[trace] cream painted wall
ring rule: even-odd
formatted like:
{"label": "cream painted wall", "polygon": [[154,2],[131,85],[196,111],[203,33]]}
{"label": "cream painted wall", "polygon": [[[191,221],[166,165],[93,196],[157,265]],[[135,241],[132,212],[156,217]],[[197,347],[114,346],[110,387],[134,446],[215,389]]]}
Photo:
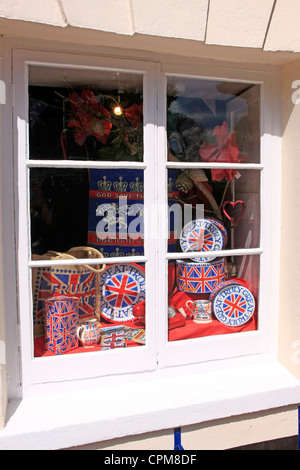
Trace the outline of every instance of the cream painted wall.
{"label": "cream painted wall", "polygon": [[[264,441],[297,435],[297,407],[288,407],[272,411],[268,411],[235,417],[228,419],[220,420],[202,424],[183,427],[181,429],[181,443],[185,450],[223,450]],[[124,438],[72,448],[67,450],[153,450],[157,451],[166,450],[173,450],[174,446],[174,429],[135,436],[129,436]]]}
{"label": "cream painted wall", "polygon": [[[5,423],[5,416],[7,404],[7,391],[6,368],[5,333],[4,308],[3,301],[3,286],[1,280],[3,279],[2,264],[0,266],[0,429],[4,427]],[[1,40],[2,39],[0,36],[0,143],[1,141],[1,106],[5,104],[6,96],[4,83],[1,79],[1,59],[2,55]],[[1,261],[3,258],[2,254],[3,250],[2,241],[1,234],[2,236],[2,230],[0,230],[0,257]],[[0,194],[0,220],[2,220],[2,213],[1,215],[2,206],[1,191]],[[0,189],[1,187],[1,173],[0,175]]]}
{"label": "cream painted wall", "polygon": [[295,104],[300,88],[300,60],[284,65],[282,69],[282,99],[283,127],[282,150],[282,196],[281,245],[280,308],[279,327],[280,331],[279,348],[279,358],[288,369],[300,379],[300,257],[300,242],[298,221],[300,216],[300,160],[299,156],[300,142],[300,92],[299,96],[299,104]]}

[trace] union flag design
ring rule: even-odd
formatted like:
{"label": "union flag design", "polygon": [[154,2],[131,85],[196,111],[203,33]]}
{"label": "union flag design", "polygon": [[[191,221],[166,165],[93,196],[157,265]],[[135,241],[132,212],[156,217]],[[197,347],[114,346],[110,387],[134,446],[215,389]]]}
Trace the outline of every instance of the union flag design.
{"label": "union flag design", "polygon": [[226,314],[228,317],[237,318],[245,313],[247,307],[247,303],[245,298],[241,295],[236,293],[231,294],[231,295],[224,299],[223,306],[223,310]]}
{"label": "union flag design", "polygon": [[177,283],[178,289],[185,292],[198,293],[210,293],[219,283],[223,281],[225,277],[224,264],[224,260],[222,259],[217,262],[211,263],[187,263],[180,261],[177,262]]}
{"label": "union flag design", "polygon": [[215,316],[219,321],[231,327],[235,327],[243,325],[251,319],[255,311],[255,300],[253,295],[250,290],[239,283],[230,282],[223,282],[223,287],[219,290],[217,288],[213,295],[212,303]]}
{"label": "union flag design", "polygon": [[214,246],[214,242],[213,235],[209,232],[207,230],[201,229],[199,231],[193,230],[190,234],[188,240],[190,251],[210,251],[212,250]]}
{"label": "union flag design", "polygon": [[78,312],[81,318],[85,318],[94,315],[95,306],[96,280],[95,274],[88,269],[83,268],[79,273],[78,270],[68,267],[67,269],[51,268],[36,268],[36,273],[35,282],[33,286],[33,310],[34,324],[40,324],[44,323],[45,302],[47,298],[57,295],[74,295],[79,299]]}
{"label": "union flag design", "polygon": [[78,346],[77,334],[78,322],[78,299],[75,297],[57,296],[59,297],[49,299],[45,301],[46,311],[45,342],[46,349],[56,354],[62,354]]}
{"label": "union flag design", "polygon": [[136,299],[139,294],[139,286],[135,278],[128,273],[124,273],[122,274],[117,274],[109,278],[105,285],[104,290],[104,295],[107,301],[113,308],[122,309],[130,306]]}

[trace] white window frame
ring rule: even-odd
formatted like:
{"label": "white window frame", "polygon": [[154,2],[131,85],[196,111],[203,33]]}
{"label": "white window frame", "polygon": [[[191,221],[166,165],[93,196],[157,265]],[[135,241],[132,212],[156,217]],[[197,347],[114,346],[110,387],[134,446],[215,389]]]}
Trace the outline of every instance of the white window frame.
{"label": "white window frame", "polygon": [[[28,168],[38,166],[40,162],[27,159],[22,147],[25,141],[27,150],[26,119],[19,119],[27,113],[27,66],[31,64],[64,67],[76,67],[117,69],[121,67],[148,74],[149,80],[145,79],[144,102],[150,116],[145,115],[145,122],[149,121],[145,129],[145,159],[143,163],[115,162],[102,164],[91,162],[42,162],[42,166],[79,167],[144,168],[149,177],[145,187],[145,201],[152,204],[153,186],[156,164],[159,176],[155,186],[156,203],[159,208],[165,206],[165,211],[158,211],[158,218],[151,227],[146,228],[145,247],[148,253],[158,250],[159,256],[146,260],[146,277],[155,279],[151,289],[147,289],[147,304],[150,312],[156,313],[146,315],[147,345],[141,348],[129,348],[114,356],[101,352],[101,373],[99,373],[99,354],[95,353],[71,355],[57,358],[34,358],[29,344],[32,344],[32,323],[28,317],[24,322],[24,314],[20,314],[20,330],[22,362],[22,375],[21,382],[23,389],[32,390],[35,385],[112,375],[117,377],[119,373],[156,372],[160,374],[165,368],[198,365],[206,370],[207,365],[230,359],[263,355],[268,358],[276,356],[277,298],[271,294],[271,287],[278,286],[278,271],[273,254],[279,247],[279,231],[272,231],[271,239],[268,227],[274,225],[274,202],[279,203],[278,193],[274,192],[271,197],[269,191],[273,178],[279,178],[280,147],[276,146],[277,139],[271,136],[280,134],[277,120],[278,102],[274,98],[274,74],[263,71],[246,70],[202,63],[185,64],[185,74],[181,73],[184,65],[169,61],[163,62],[132,60],[105,57],[73,55],[17,49],[13,51],[14,125],[18,132],[14,136],[14,147],[20,170],[16,171],[14,177],[19,178],[17,212],[19,216],[17,227],[25,227],[29,236],[28,213],[28,194],[24,197],[28,189],[27,178]],[[166,78],[168,74],[235,81],[261,84],[262,135],[261,142],[261,164],[242,164],[242,168],[252,168],[265,174],[261,184],[261,197],[265,202],[261,209],[261,246],[256,249],[224,251],[224,255],[235,254],[256,254],[261,257],[262,265],[260,280],[260,292],[266,292],[265,301],[260,306],[264,312],[257,331],[233,335],[226,335],[173,342],[167,342],[167,307],[166,303],[167,281],[165,268],[167,260],[175,256],[165,252],[165,241],[159,238],[155,247],[152,237],[153,231],[167,233],[167,211],[166,191],[161,191],[161,187],[166,187],[166,169],[175,166],[166,160],[166,135],[165,122]],[[26,274],[18,278],[20,297],[19,304],[25,313],[31,310],[29,291],[30,279],[30,268],[38,263],[30,261],[27,238],[19,237],[18,242],[18,269]],[[272,163],[277,162],[270,170],[264,172],[271,152]],[[200,168],[218,166],[218,164],[201,164],[194,165]],[[146,257],[129,258],[134,262],[145,261]],[[164,322],[159,311],[162,304],[165,309]],[[189,168],[195,164],[185,164]],[[157,295],[153,295],[156,285]]]}
{"label": "white window frame", "polygon": [[[167,321],[160,331],[159,354],[159,363],[164,366],[173,366],[187,364],[187,357],[191,363],[210,361],[239,356],[267,353],[274,337],[274,314],[277,310],[276,298],[274,294],[274,286],[278,285],[278,272],[274,256],[274,246],[279,246],[279,235],[269,230],[276,219],[276,210],[273,205],[279,208],[280,204],[272,178],[280,178],[280,153],[276,147],[274,135],[279,135],[278,111],[276,107],[276,101],[272,99],[273,85],[273,77],[269,73],[200,64],[188,67],[188,73],[183,73],[181,65],[168,63],[162,64],[161,79],[161,91],[158,110],[162,123],[166,123],[166,82],[167,76],[199,78],[260,85],[261,138],[260,163],[225,164],[215,163],[208,163],[168,162],[166,151],[164,161],[159,163],[160,187],[166,187],[166,168],[226,168],[250,170],[255,170],[261,173],[260,188],[261,201],[260,214],[260,244],[257,248],[226,250],[220,251],[219,256],[256,255],[260,257],[260,273],[258,311],[258,325],[257,330],[238,334],[229,334],[218,336],[209,336],[191,341],[186,340],[173,342],[166,342],[168,332]],[[159,250],[160,255],[158,273],[164,273],[166,260],[183,259],[189,259],[191,254],[166,253],[166,243],[161,239]],[[167,278],[161,274],[159,281],[160,291],[158,295],[160,299],[165,298],[166,304]],[[163,125],[158,128],[160,147],[167,149],[166,131]],[[166,213],[160,218],[161,232],[167,233],[168,229]],[[166,205],[166,191],[160,193],[159,205]],[[274,160],[270,164],[270,154]],[[197,253],[193,253],[193,257],[197,257]]]}
{"label": "white window frame", "polygon": [[[136,168],[144,170],[145,174],[144,190],[145,212],[145,220],[149,219],[152,202],[154,174],[154,162],[152,156],[155,151],[155,102],[152,98],[156,65],[150,62],[144,62],[105,58],[71,57],[70,63],[66,65],[66,56],[62,54],[41,54],[35,51],[25,51],[19,50],[14,52],[13,60],[15,97],[14,115],[15,137],[15,156],[18,163],[18,171],[15,175],[18,180],[18,204],[17,233],[24,232],[26,226],[26,236],[18,237],[18,264],[19,276],[18,281],[20,305],[20,325],[23,380],[24,386],[38,383],[79,379],[123,373],[151,370],[156,368],[155,316],[147,315],[146,334],[146,345],[138,348],[128,348],[111,351],[101,351],[100,355],[90,351],[88,361],[85,354],[66,355],[58,357],[33,358],[33,337],[31,312],[30,285],[31,268],[41,266],[78,264],[78,261],[31,261],[29,248],[30,233],[29,212],[28,177],[30,168],[42,167],[63,168]],[[144,97],[144,149],[144,162],[108,162],[32,160],[28,156],[28,123],[26,118],[28,106],[28,67],[33,66],[47,66],[68,69],[82,68],[87,70],[134,71],[143,75]],[[155,258],[148,256],[126,257],[126,262],[145,263],[146,289],[146,299],[148,311],[155,311],[155,286],[146,280],[155,277]],[[151,235],[155,218],[151,225],[145,221],[145,253],[155,253],[155,241]],[[105,263],[124,262],[124,258],[99,259]],[[82,264],[96,264],[100,261],[82,260]]]}
{"label": "white window frame", "polygon": [[[17,280],[14,270],[19,255],[13,212],[18,209],[18,200],[13,203],[17,183],[13,182],[18,175],[14,155],[16,148],[12,133],[12,116],[16,122],[16,106],[19,99],[16,88],[18,75],[13,83],[11,76],[12,54],[23,55],[24,60],[35,54],[37,62],[50,53],[57,62],[60,55],[62,65],[71,55],[75,62],[78,58],[88,66],[95,67],[100,53],[107,59],[107,50],[99,47],[92,57],[86,56],[86,46],[78,47],[79,53],[75,55],[72,47],[64,47],[72,55],[52,53],[48,43],[37,45],[29,40],[20,41],[12,39],[5,41],[3,50],[2,77],[7,87],[7,103],[1,106],[4,118],[1,123],[2,131],[2,162],[3,229],[2,236],[4,245],[5,293],[7,341],[6,345],[9,391],[8,424],[0,434],[0,449],[58,449],[125,436],[182,426],[298,403],[300,394],[300,382],[277,362],[280,228],[280,175],[281,143],[280,70],[276,67],[222,63],[178,57],[174,60],[169,56],[164,57],[158,54],[117,51],[116,57],[134,59],[155,64],[154,83],[160,73],[186,74],[207,77],[223,77],[226,71],[226,79],[262,82],[262,120],[264,124],[261,144],[262,165],[268,165],[268,173],[262,188],[262,196],[265,200],[263,215],[267,214],[267,219],[261,227],[261,237],[263,252],[260,256],[265,263],[271,260],[272,264],[261,272],[262,283],[260,288],[266,289],[266,317],[262,318],[255,341],[267,340],[260,352],[248,355],[181,365],[180,361],[173,366],[171,356],[173,345],[166,344],[166,324],[159,329],[157,324],[146,325],[153,333],[157,331],[158,345],[166,348],[161,355],[162,366],[148,371],[69,381],[35,384],[30,373],[24,382],[22,375],[19,351],[23,336],[23,320],[18,318]],[[163,118],[164,112],[165,88],[161,82],[157,115],[160,119],[154,133],[156,159],[158,149],[165,148],[166,140]],[[160,274],[155,283],[160,286],[159,303],[166,301],[166,280]],[[162,255],[161,266],[166,262],[165,248],[162,241],[158,246]],[[158,228],[166,228],[163,215],[158,221]],[[160,163],[164,172],[167,164],[166,160]],[[19,79],[19,84],[27,97],[27,92]],[[28,275],[24,287],[28,289]],[[272,166],[267,160],[272,155]],[[188,346],[183,345],[186,356]],[[21,67],[21,76],[26,71]],[[23,123],[20,130],[25,131]]]}

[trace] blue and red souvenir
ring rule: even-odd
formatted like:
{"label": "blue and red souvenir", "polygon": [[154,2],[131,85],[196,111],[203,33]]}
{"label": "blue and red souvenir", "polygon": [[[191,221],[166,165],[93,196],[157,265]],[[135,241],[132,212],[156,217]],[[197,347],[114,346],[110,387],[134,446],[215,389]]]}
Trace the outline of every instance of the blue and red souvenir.
{"label": "blue and red souvenir", "polygon": [[179,290],[190,293],[209,293],[220,283],[225,280],[225,265],[224,258],[220,258],[210,262],[193,262],[182,260],[176,260],[176,264],[177,286]]}
{"label": "blue and red souvenir", "polygon": [[[89,203],[88,226],[88,245],[97,248],[106,257],[117,256],[144,255],[144,170],[134,169],[89,169]],[[179,170],[168,170],[168,202],[169,206],[177,202],[179,192],[176,188],[175,183]],[[170,233],[168,244],[169,251],[175,251],[178,236],[174,221],[170,219]]]}
{"label": "blue and red souvenir", "polygon": [[79,301],[77,297],[65,296],[57,296],[45,300],[46,325],[45,330],[45,349],[57,355],[63,354],[73,349],[78,347],[77,329],[78,327],[78,307]]}
{"label": "blue and red souvenir", "polygon": [[123,322],[135,319],[132,309],[134,305],[145,300],[145,274],[143,269],[138,264],[122,263],[108,265],[105,270],[100,275],[100,286],[101,294],[100,313],[106,320],[117,322]]}
{"label": "blue and red souvenir", "polygon": [[252,317],[255,311],[255,300],[253,295],[247,286],[247,283],[243,280],[233,279],[224,282],[219,285],[211,292],[210,301],[212,302],[213,312],[216,318],[222,323],[228,326],[233,327],[241,326],[248,322]]}
{"label": "blue and red souvenir", "polygon": [[78,309],[78,313],[81,319],[89,318],[95,314],[96,304],[96,290],[97,290],[95,273],[89,269],[82,266],[79,272],[75,267],[70,266],[62,267],[53,267],[40,267],[36,268],[36,279],[33,285],[33,320],[35,328],[42,328],[44,324],[45,303],[45,299],[59,295],[70,295],[78,296],[79,300]]}
{"label": "blue and red souvenir", "polygon": [[[207,219],[197,219],[192,221],[185,225],[180,236],[180,245],[183,252],[200,252],[219,251],[225,248],[227,241],[227,232],[224,226],[218,221],[209,218]],[[208,257],[190,258],[195,261],[202,261],[206,262],[215,259],[216,256],[210,256]]]}

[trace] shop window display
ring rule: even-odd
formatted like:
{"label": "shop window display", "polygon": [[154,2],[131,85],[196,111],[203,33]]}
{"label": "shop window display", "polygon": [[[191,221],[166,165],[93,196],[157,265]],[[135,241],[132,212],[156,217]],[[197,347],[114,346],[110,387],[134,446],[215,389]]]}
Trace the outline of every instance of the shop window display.
{"label": "shop window display", "polygon": [[[168,77],[167,113],[168,162],[172,162],[172,172],[178,163],[175,186],[179,190],[177,224],[178,239],[176,249],[179,258],[168,262],[169,287],[168,300],[168,322],[175,327],[169,329],[168,341],[254,330],[257,328],[257,309],[259,274],[259,257],[226,255],[226,251],[258,248],[260,243],[260,171],[251,167],[240,168],[244,164],[260,163],[259,87],[255,85],[222,82],[176,77]],[[193,252],[190,258],[181,258],[179,254]],[[222,256],[218,255],[219,250],[223,252]]]}
{"label": "shop window display", "polygon": [[[31,260],[78,260],[78,265],[58,265],[32,268],[33,325],[36,357],[113,349],[144,345],[147,308],[145,303],[146,283],[144,262],[126,262],[127,257],[144,255],[144,198],[145,169],[118,167],[118,162],[144,162],[143,83],[140,74],[89,71],[89,81],[85,81],[83,70],[73,75],[55,71],[49,74],[45,67],[31,67],[29,93],[29,160],[40,161],[29,171],[30,191]],[[175,211],[175,217],[170,217],[166,255],[168,260],[168,341],[174,341],[253,330],[258,326],[257,310],[260,256],[243,255],[242,250],[260,247],[260,171],[254,168],[260,161],[259,85],[172,77],[167,84],[167,134],[166,203],[170,213]],[[64,161],[71,165],[62,168],[48,162]],[[82,261],[90,258],[99,260],[99,265]],[[83,166],[82,162],[99,163],[99,167],[92,165]],[[225,255],[227,251],[241,250],[241,253]],[[116,162],[115,167],[105,166],[105,162]],[[102,257],[110,261],[102,263]],[[163,161],[163,151],[159,157]]]}
{"label": "shop window display", "polygon": [[[131,161],[140,163],[143,159],[143,80],[141,75],[118,72],[88,72],[88,83],[84,70],[62,72],[56,69],[40,67],[30,67],[29,104],[29,159],[42,162],[29,170],[30,192],[31,252],[33,261],[78,259],[78,265],[50,265],[32,268],[32,296],[35,357],[93,351],[109,350],[145,344],[145,325],[137,327],[135,320],[142,312],[141,305],[145,305],[145,264],[127,262],[125,257],[144,255],[143,211],[144,191],[144,171],[137,169],[100,168],[81,165],[78,169],[75,162]],[[56,160],[75,161],[74,167],[57,167],[43,163]],[[101,258],[120,258],[124,257],[124,262],[101,263]],[[99,258],[100,264],[82,264],[81,259]]]}

